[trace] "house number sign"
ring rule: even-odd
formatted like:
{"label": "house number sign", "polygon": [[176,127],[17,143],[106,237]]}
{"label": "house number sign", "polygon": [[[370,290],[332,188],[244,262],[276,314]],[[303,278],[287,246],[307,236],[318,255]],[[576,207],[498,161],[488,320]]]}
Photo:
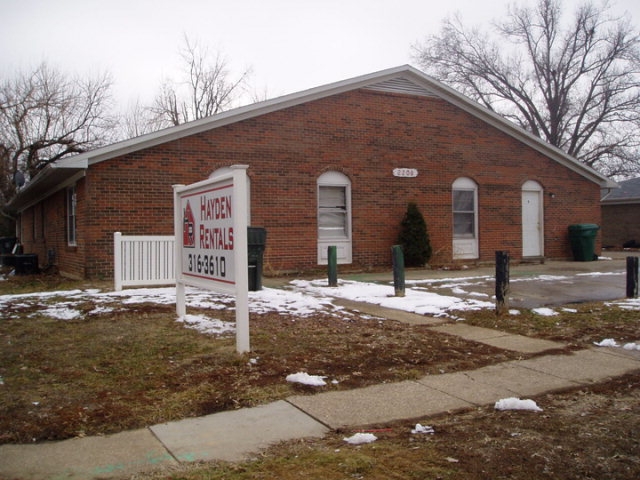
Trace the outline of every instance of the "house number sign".
{"label": "house number sign", "polygon": [[393,170],[393,174],[395,177],[412,178],[413,178],[418,176],[418,171],[417,169],[409,168],[396,168]]}

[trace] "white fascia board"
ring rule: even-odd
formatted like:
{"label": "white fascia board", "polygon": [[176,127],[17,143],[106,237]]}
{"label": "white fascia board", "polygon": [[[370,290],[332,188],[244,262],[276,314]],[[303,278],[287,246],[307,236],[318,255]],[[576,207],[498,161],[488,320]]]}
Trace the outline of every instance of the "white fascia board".
{"label": "white fascia board", "polygon": [[601,205],[605,206],[608,205],[617,205],[636,204],[640,204],[640,197],[635,197],[631,198],[621,198],[611,199],[607,200],[606,198],[602,200],[601,201]]}

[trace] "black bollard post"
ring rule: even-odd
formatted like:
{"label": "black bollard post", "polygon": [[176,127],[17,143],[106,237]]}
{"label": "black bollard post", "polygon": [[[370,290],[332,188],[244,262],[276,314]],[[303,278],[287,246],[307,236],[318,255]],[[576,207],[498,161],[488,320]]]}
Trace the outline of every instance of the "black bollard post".
{"label": "black bollard post", "polygon": [[638,287],[639,257],[626,257],[627,270],[627,274],[626,293],[627,298],[638,298]]}
{"label": "black bollard post", "polygon": [[328,246],[328,283],[330,287],[337,287],[337,246]]}
{"label": "black bollard post", "polygon": [[393,245],[392,248],[392,260],[394,280],[394,288],[396,297],[405,297],[405,275],[404,258],[402,248],[400,245]]}
{"label": "black bollard post", "polygon": [[495,291],[496,299],[496,315],[500,316],[508,313],[509,307],[508,297],[509,293],[509,253],[505,251],[495,251],[496,265]]}

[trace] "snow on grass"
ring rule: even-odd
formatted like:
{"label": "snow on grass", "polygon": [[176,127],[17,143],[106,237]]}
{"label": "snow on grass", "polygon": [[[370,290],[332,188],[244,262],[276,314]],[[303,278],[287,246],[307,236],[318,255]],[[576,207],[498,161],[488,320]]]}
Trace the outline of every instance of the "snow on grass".
{"label": "snow on grass", "polygon": [[434,434],[435,432],[434,428],[430,426],[424,426],[419,423],[417,423],[414,429],[410,430],[412,434]]}
{"label": "snow on grass", "polygon": [[[495,303],[490,301],[486,293],[487,283],[494,279],[491,275],[442,278],[430,278],[406,281],[405,297],[395,297],[392,282],[379,283],[347,280],[340,280],[337,287],[328,287],[327,279],[309,280],[294,280],[280,288],[264,288],[257,292],[249,292],[249,307],[251,313],[260,314],[273,312],[301,317],[311,316],[321,313],[343,317],[352,314],[342,307],[333,304],[334,299],[339,298],[429,316],[457,319],[460,311],[495,309]],[[80,304],[90,301],[95,307],[88,314],[97,315],[122,309],[126,311],[127,306],[144,303],[163,305],[175,304],[176,287],[155,287],[151,288],[132,288],[120,291],[102,292],[95,290],[73,290],[11,295],[0,295],[0,311],[11,305],[9,310],[18,314],[20,309],[38,307],[37,314],[63,320],[71,320],[85,314],[87,306]],[[195,308],[212,311],[224,309],[235,309],[235,299],[231,296],[187,286],[186,293],[187,308]],[[540,275],[510,280],[515,281],[571,281],[571,276]],[[207,317],[191,322],[193,327],[199,325],[205,332],[227,331],[218,325],[206,326]],[[640,300],[635,298],[613,303],[621,308],[640,309]],[[539,315],[558,315],[554,310],[547,308],[537,308],[532,311]],[[518,314],[518,310],[511,310],[512,315]],[[183,321],[186,327],[190,322]]]}
{"label": "snow on grass", "polygon": [[[615,339],[611,338],[606,338],[599,342],[594,342],[594,346],[595,345],[599,347],[619,348],[622,346],[617,343]],[[640,351],[640,344],[633,342],[628,342],[621,347],[625,350],[633,351],[636,350]]]}
{"label": "snow on grass", "polygon": [[542,308],[536,308],[532,309],[532,312],[538,315],[543,316],[554,316],[559,314],[553,310],[553,309],[545,307],[540,307]]}
{"label": "snow on grass", "polygon": [[258,313],[265,313],[274,311],[290,313],[300,316],[310,316],[319,311],[326,310],[331,311],[342,310],[342,308],[333,306],[330,297],[326,296],[311,296],[299,291],[284,290],[267,288],[261,290],[256,292],[250,292],[250,307],[253,312]]}
{"label": "snow on grass", "polygon": [[293,383],[298,383],[310,386],[325,386],[326,382],[323,380],[327,377],[324,376],[310,375],[305,372],[299,372],[295,374],[291,374],[286,377],[286,381]]}
{"label": "snow on grass", "polygon": [[290,283],[295,289],[308,295],[320,297],[335,297],[353,301],[372,304],[387,308],[402,310],[418,314],[438,317],[443,316],[449,316],[450,311],[477,310],[485,308],[494,308],[494,303],[473,299],[468,299],[438,294],[433,292],[413,288],[405,289],[405,297],[394,297],[392,285],[340,280],[337,287],[327,288],[327,280],[295,280]]}
{"label": "snow on grass", "polygon": [[81,317],[82,313],[79,311],[69,307],[70,306],[62,304],[60,305],[49,306],[45,311],[40,313],[55,319],[64,320],[72,320]]}
{"label": "snow on grass", "polygon": [[543,410],[539,407],[538,407],[535,401],[529,399],[523,400],[513,397],[502,399],[495,403],[495,409],[503,411],[506,410],[525,410],[534,411],[538,412]]}
{"label": "snow on grass", "polygon": [[622,309],[629,310],[640,310],[640,298],[629,298],[614,302],[606,302],[605,305],[610,306],[617,306]]}
{"label": "snow on grass", "polygon": [[219,335],[235,333],[235,323],[227,322],[217,319],[211,319],[203,315],[186,315],[183,317],[179,317],[177,321],[185,324],[186,327],[194,329],[204,334]]}
{"label": "snow on grass", "polygon": [[378,439],[374,434],[368,433],[357,433],[352,436],[342,439],[346,442],[351,445],[358,445],[370,443],[374,442]]}

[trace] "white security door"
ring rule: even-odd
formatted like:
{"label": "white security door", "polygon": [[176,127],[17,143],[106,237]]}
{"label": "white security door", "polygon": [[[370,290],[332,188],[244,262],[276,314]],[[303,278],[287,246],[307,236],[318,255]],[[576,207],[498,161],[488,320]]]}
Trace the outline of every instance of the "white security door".
{"label": "white security door", "polygon": [[522,197],[522,239],[523,257],[539,257],[543,256],[543,228],[542,193],[541,186],[535,182],[528,182],[523,186]]}

